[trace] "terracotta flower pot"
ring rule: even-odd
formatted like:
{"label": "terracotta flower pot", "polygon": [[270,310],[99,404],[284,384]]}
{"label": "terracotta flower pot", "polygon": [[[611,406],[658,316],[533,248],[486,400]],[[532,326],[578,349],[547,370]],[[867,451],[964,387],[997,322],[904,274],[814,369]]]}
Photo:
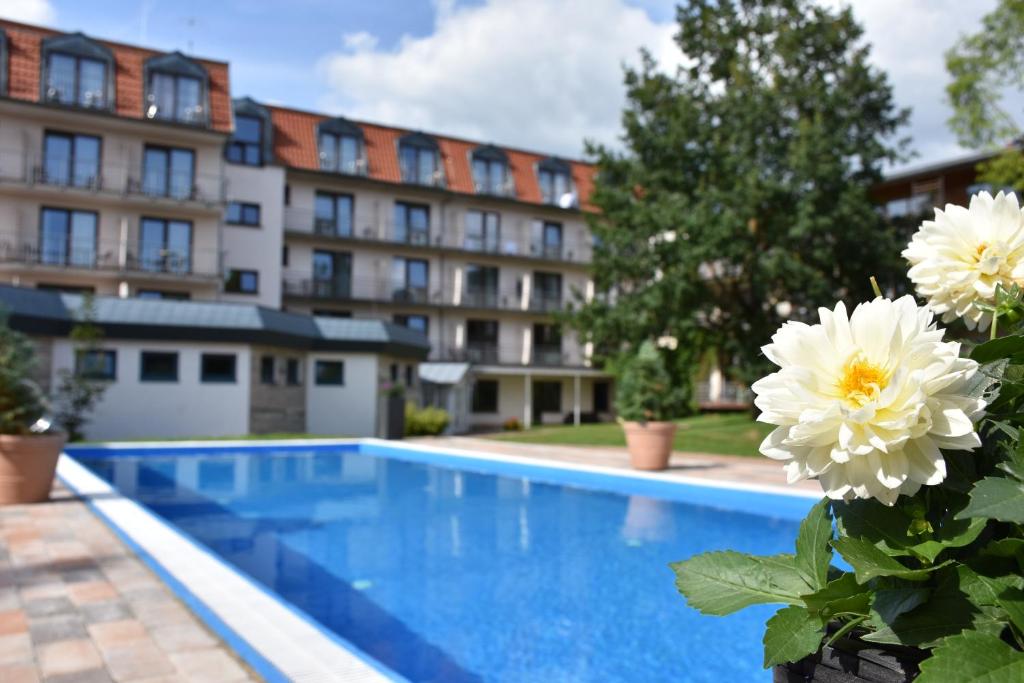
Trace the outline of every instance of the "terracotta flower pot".
{"label": "terracotta flower pot", "polygon": [[65,434],[47,434],[26,436],[0,435],[0,505],[42,502],[49,498],[58,459],[65,442]]}
{"label": "terracotta flower pot", "polygon": [[624,422],[623,425],[632,466],[639,470],[663,470],[667,467],[677,426],[674,422],[661,422],[649,421],[645,423],[633,422]]}

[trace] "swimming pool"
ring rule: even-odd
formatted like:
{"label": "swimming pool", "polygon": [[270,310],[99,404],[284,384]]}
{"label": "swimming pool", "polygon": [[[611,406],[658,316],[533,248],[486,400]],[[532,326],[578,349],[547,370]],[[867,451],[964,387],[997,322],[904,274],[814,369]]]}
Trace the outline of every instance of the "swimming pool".
{"label": "swimming pool", "polygon": [[757,553],[791,552],[799,520],[813,504],[813,498],[665,482],[658,479],[454,454],[371,441],[347,444],[136,448],[74,448],[67,451],[89,470],[369,657],[400,678],[415,681],[633,681],[770,680],[761,666],[763,625],[773,608],[753,608],[726,618],[701,617],[675,591],[668,563],[709,549],[728,548]]}

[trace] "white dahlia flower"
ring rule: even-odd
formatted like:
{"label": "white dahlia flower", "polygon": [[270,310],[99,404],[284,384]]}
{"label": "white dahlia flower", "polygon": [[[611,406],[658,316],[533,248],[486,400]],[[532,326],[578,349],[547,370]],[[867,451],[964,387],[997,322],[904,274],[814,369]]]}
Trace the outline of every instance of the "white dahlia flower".
{"label": "white dahlia flower", "polygon": [[969,329],[986,330],[991,323],[992,314],[978,308],[977,303],[994,304],[997,284],[1008,290],[1013,283],[1024,285],[1024,216],[1015,194],[999,192],[994,198],[986,191],[972,196],[969,208],[947,204],[944,210],[936,209],[934,221],[924,221],[902,254],[911,264],[908,274],[920,296],[928,300],[928,305],[947,322],[961,316]]}
{"label": "white dahlia flower", "polygon": [[895,301],[882,298],[858,305],[849,318],[843,302],[833,309],[819,308],[820,324],[785,323],[762,350],[781,369],[753,384],[761,421],[779,426],[760,444],[762,454],[784,462],[789,482],[817,477],[829,499],[875,498],[891,506],[900,494],[912,495],[923,485],[936,485],[946,478],[946,466],[940,449],[971,450],[981,445],[974,424],[984,410],[984,401],[968,396],[966,385],[979,368],[977,362],[959,357],[960,343],[942,341],[943,331],[936,328],[931,310],[918,306],[909,294]]}

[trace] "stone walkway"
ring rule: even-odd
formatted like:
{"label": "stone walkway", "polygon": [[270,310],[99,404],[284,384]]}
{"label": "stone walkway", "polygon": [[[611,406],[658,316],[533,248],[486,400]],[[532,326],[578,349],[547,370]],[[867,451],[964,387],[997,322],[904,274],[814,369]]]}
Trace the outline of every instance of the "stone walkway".
{"label": "stone walkway", "polygon": [[[813,481],[806,481],[791,485],[787,484],[781,463],[760,457],[747,457],[694,453],[674,452],[670,460],[669,468],[660,474],[668,478],[681,477],[694,477],[752,484],[799,488],[820,492],[820,485]],[[486,451],[498,454],[553,461],[594,465],[622,469],[630,469],[629,457],[625,448],[596,446],[572,446],[531,444],[481,437],[456,436],[452,437],[424,437],[408,440],[435,446]]]}
{"label": "stone walkway", "polygon": [[258,680],[257,676],[193,615],[145,565],[82,502],[58,485],[49,503],[0,508],[0,683],[95,683],[121,681],[156,683],[229,683]]}

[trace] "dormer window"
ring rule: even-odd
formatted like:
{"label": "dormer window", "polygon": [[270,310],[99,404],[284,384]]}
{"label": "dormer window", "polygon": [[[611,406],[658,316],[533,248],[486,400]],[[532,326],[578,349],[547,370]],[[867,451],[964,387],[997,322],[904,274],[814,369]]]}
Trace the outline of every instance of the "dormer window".
{"label": "dormer window", "polygon": [[484,146],[476,149],[472,155],[472,169],[476,192],[486,194],[504,196],[514,194],[508,170],[507,157],[503,151],[493,146]]}
{"label": "dormer window", "polygon": [[112,106],[113,94],[113,56],[109,49],[81,34],[55,36],[44,41],[42,46],[43,82],[42,93],[45,101],[91,108],[108,109]]}
{"label": "dormer window", "polygon": [[146,74],[145,81],[147,89],[145,107],[146,118],[205,125],[208,119],[208,74],[201,65],[179,53],[171,54],[152,58],[146,62],[145,69]]}
{"label": "dormer window", "polygon": [[440,166],[440,157],[438,145],[434,139],[424,134],[416,133],[404,136],[399,142],[399,160],[403,182],[434,186],[444,186],[444,176]]}
{"label": "dormer window", "polygon": [[366,174],[363,133],[359,126],[342,118],[337,118],[322,122],[318,128],[318,143],[320,166],[321,170],[349,174]]}
{"label": "dormer window", "polygon": [[561,160],[550,158],[539,163],[537,169],[537,175],[543,203],[552,204],[565,208],[572,208],[578,206],[578,201],[572,183],[569,164]]}
{"label": "dormer window", "polygon": [[8,52],[6,32],[0,27],[0,96],[7,94],[7,72]]}
{"label": "dormer window", "polygon": [[233,101],[235,129],[225,148],[225,157],[229,162],[254,166],[260,166],[272,159],[272,125],[269,111],[264,107],[250,98],[244,98]]}

